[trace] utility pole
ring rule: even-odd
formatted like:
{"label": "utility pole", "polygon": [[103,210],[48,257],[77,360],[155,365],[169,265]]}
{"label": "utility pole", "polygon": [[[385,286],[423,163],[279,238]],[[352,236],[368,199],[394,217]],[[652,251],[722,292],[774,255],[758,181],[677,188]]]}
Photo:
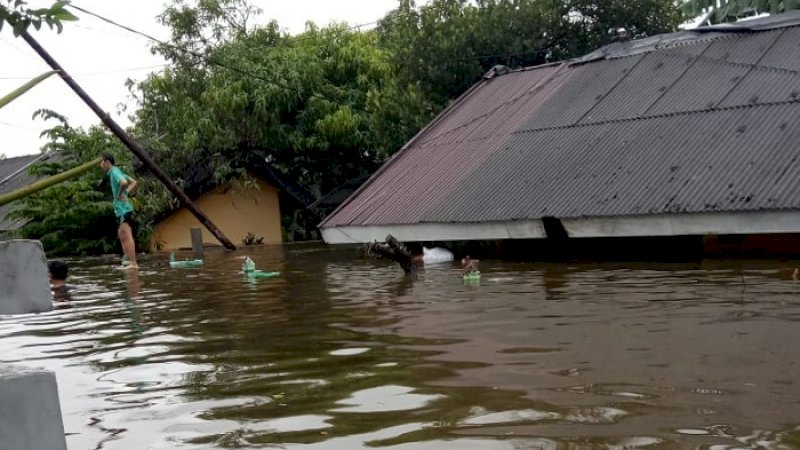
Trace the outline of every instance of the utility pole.
{"label": "utility pole", "polygon": [[95,102],[27,31],[23,31],[21,35],[24,39],[51,68],[56,71],[67,84],[95,113],[101,120],[129,149],[135,155],[139,158],[142,162],[181,202],[223,245],[227,250],[236,250],[235,246],[164,172],[151,158],[145,149],[134,140],[105,112]]}

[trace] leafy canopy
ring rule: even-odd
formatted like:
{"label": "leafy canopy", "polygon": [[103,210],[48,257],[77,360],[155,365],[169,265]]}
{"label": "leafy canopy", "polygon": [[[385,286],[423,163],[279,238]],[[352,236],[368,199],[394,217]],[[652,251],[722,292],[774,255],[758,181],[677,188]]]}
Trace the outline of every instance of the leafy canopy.
{"label": "leafy canopy", "polygon": [[77,20],[77,17],[64,8],[71,2],[63,0],[57,1],[49,7],[41,8],[30,8],[27,1],[23,0],[0,0],[0,32],[5,24],[7,24],[12,27],[15,36],[19,36],[31,26],[39,31],[44,23],[51,29],[56,28],[59,33],[63,30],[62,22]]}

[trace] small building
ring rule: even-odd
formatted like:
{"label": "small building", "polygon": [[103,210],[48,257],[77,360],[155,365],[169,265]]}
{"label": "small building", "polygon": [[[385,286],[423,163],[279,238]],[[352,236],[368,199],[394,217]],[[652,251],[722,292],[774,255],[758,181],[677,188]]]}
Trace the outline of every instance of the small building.
{"label": "small building", "polygon": [[[50,154],[36,154],[0,159],[0,194],[6,194],[22,188],[39,180],[41,178],[30,174],[28,170],[33,164],[40,161],[49,159],[52,155]],[[20,228],[28,222],[23,219],[16,219],[8,217],[16,204],[13,202],[0,207],[0,239],[9,238],[14,237]]]}
{"label": "small building", "polygon": [[[223,233],[237,245],[241,245],[249,233],[261,240],[262,244],[279,244],[283,242],[281,226],[281,217],[279,201],[279,191],[273,184],[259,176],[251,174],[256,182],[256,187],[244,191],[234,188],[230,183],[220,186],[215,186],[194,200],[196,204]],[[170,251],[192,248],[190,232],[192,228],[201,228],[204,244],[212,246],[218,244],[216,239],[197,219],[187,208],[182,207],[155,224],[151,241],[151,249],[157,251]]]}
{"label": "small building", "polygon": [[[254,244],[282,244],[286,231],[282,228],[282,216],[296,210],[304,210],[314,199],[309,193],[284,177],[279,171],[262,159],[245,164],[242,168],[256,182],[252,187],[238,186],[233,183],[215,184],[211,173],[206,170],[207,164],[199,163],[187,174],[185,192],[221,231],[236,245],[243,245],[247,242]],[[182,207],[169,213],[154,225],[150,246],[152,251],[171,251],[191,248],[191,228],[201,228],[204,245],[211,246],[221,245],[187,208]]]}
{"label": "small building", "polygon": [[800,10],[741,23],[715,26],[616,43],[574,60],[515,70],[497,66],[446,109],[321,223],[323,239],[329,243],[352,243],[382,240],[389,232],[402,241],[434,241],[540,239],[556,236],[571,238],[616,238],[667,236],[771,235],[800,234]]}

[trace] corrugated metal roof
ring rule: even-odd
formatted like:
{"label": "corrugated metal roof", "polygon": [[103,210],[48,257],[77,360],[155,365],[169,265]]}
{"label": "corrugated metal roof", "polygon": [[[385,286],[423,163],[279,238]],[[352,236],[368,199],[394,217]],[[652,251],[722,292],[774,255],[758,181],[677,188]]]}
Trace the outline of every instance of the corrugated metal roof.
{"label": "corrugated metal roof", "polygon": [[740,80],[748,73],[749,68],[741,65],[728,64],[721,60],[699,57],[692,61],[684,73],[645,114],[653,115],[691,111],[713,108],[735,89]]}
{"label": "corrugated metal roof", "polygon": [[783,34],[766,54],[760,64],[771,67],[781,68],[794,71],[800,71],[800,27],[786,28]]}
{"label": "corrugated metal roof", "polygon": [[800,209],[800,33],[800,14],[795,13],[752,24],[750,28],[718,27],[698,32],[653,37],[642,43],[617,45],[576,61],[512,72],[480,82],[410,143],[321,225],[325,227],[528,220],[551,216],[561,218],[598,217],[684,213]]}
{"label": "corrugated metal roof", "polygon": [[[38,178],[32,176],[27,172],[27,168],[33,163],[46,156],[41,154],[0,159],[0,194],[8,193],[25,186],[36,181]],[[9,219],[5,218],[12,209],[15,204],[11,203],[6,205],[0,206],[0,231],[13,231],[25,224],[25,220]]]}

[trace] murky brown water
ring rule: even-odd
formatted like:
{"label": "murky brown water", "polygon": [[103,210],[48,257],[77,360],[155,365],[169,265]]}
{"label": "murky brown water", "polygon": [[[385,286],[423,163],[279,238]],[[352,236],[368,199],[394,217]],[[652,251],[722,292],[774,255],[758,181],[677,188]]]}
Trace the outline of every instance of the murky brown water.
{"label": "murky brown water", "polygon": [[269,448],[342,450],[380,448],[411,450],[469,449],[646,448],[800,448],[800,283],[793,282],[785,264],[744,262],[721,265],[544,265],[484,261],[481,286],[465,286],[455,265],[428,267],[414,283],[404,278],[395,264],[358,258],[355,252],[311,247],[253,249],[250,253],[262,269],[281,270],[281,278],[249,282],[237,273],[243,253],[209,253],[204,269],[170,270],[164,257],[146,259],[138,276],[108,268],[109,260],[73,261],[73,281],[78,287],[68,308],[36,316],[0,318],[0,361],[43,367],[56,371],[69,449]]}

